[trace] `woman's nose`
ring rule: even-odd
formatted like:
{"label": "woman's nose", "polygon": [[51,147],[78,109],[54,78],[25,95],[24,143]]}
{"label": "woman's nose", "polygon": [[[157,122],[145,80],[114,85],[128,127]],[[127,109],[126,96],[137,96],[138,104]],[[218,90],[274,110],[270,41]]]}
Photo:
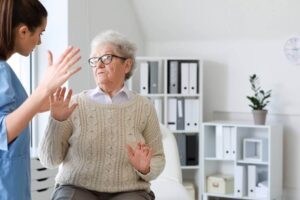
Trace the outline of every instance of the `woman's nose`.
{"label": "woman's nose", "polygon": [[104,68],[106,66],[102,63],[103,62],[99,60],[96,65],[96,68]]}

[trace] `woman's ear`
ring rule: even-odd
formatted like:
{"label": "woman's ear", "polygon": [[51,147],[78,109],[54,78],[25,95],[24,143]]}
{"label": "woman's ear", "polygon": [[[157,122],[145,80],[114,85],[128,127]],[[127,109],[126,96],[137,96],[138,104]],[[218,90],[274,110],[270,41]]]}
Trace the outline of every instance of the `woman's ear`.
{"label": "woman's ear", "polygon": [[26,35],[26,34],[30,33],[30,32],[27,26],[23,24],[19,25],[17,28],[16,33],[20,38],[24,38]]}
{"label": "woman's ear", "polygon": [[126,74],[131,71],[131,69],[133,64],[133,60],[129,58],[129,60],[128,58],[125,62],[125,70]]}

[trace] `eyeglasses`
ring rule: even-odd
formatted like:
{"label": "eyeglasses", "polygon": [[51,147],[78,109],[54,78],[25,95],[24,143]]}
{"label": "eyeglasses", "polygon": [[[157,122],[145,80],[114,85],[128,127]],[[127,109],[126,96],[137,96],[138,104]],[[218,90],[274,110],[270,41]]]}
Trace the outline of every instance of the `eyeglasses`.
{"label": "eyeglasses", "polygon": [[124,60],[128,59],[127,58],[114,55],[110,54],[106,54],[100,57],[93,57],[88,59],[89,65],[92,67],[96,67],[98,62],[101,61],[101,63],[104,63],[102,64],[107,65],[111,63],[113,58],[113,57],[118,58]]}

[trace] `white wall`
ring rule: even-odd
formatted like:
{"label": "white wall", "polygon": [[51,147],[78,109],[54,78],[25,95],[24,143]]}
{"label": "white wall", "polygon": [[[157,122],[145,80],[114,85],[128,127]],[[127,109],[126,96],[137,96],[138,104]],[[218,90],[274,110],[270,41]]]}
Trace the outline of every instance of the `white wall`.
{"label": "white wall", "polygon": [[90,52],[90,42],[96,35],[105,30],[110,29],[118,31],[124,34],[131,40],[137,44],[139,53],[143,52],[144,50],[143,34],[140,28],[137,20],[135,16],[135,13],[129,0],[112,0],[108,1],[100,0],[90,0],[86,1],[82,0],[71,0],[69,4],[69,43],[81,47],[82,58],[81,63],[82,69],[80,73],[71,78],[69,85],[77,92],[94,87],[96,87],[92,74],[87,62]]}
{"label": "white wall", "polygon": [[192,56],[204,59],[204,121],[215,120],[213,119],[252,120],[251,112],[246,95],[251,95],[250,84],[248,80],[250,74],[256,73],[261,79],[261,84],[264,89],[272,89],[272,96],[270,105],[268,107],[269,113],[267,121],[282,123],[284,127],[284,187],[288,189],[290,195],[300,189],[300,159],[297,152],[300,152],[300,127],[298,126],[300,122],[300,93],[298,91],[300,87],[299,75],[300,73],[300,66],[293,65],[288,62],[283,55],[282,48],[285,38],[277,40],[234,40],[196,41],[190,41],[158,42],[149,42],[146,49],[147,55],[156,56]]}

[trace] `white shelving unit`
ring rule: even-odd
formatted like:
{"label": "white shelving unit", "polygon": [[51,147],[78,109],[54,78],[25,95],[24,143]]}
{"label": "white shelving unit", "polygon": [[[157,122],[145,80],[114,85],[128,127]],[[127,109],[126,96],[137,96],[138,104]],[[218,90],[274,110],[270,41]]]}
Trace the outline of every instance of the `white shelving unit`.
{"label": "white shelving unit", "polygon": [[[201,191],[203,200],[216,199],[249,199],[280,200],[282,193],[282,130],[282,125],[255,125],[227,122],[207,122],[202,124],[201,153]],[[216,177],[216,175],[224,175],[232,177],[234,184],[233,188],[225,193],[220,191],[218,187],[223,187],[223,183],[219,185],[208,181],[208,177]],[[212,183],[216,188],[209,187]]]}
{"label": "white shelving unit", "polygon": [[[202,121],[203,105],[203,73],[202,60],[195,58],[161,57],[138,57],[136,60],[136,69],[132,78],[127,83],[129,88],[147,97],[152,100],[156,108],[158,116],[162,124],[165,124],[175,135],[176,139],[183,138],[180,143],[177,140],[180,153],[182,173],[184,182],[192,182],[195,188],[196,199],[200,199],[199,190],[200,192],[200,170],[199,166],[200,156],[199,150],[201,125]],[[190,160],[187,152],[192,152],[196,157]],[[153,72],[153,68],[157,68],[159,73]],[[177,77],[177,81],[174,85],[174,77]],[[184,88],[184,84],[188,84],[188,89]],[[153,77],[157,76],[154,80],[157,84],[153,83]],[[175,117],[177,122],[173,123],[174,117]],[[175,86],[176,85],[177,89],[171,88]],[[194,146],[192,149],[189,147]]]}

